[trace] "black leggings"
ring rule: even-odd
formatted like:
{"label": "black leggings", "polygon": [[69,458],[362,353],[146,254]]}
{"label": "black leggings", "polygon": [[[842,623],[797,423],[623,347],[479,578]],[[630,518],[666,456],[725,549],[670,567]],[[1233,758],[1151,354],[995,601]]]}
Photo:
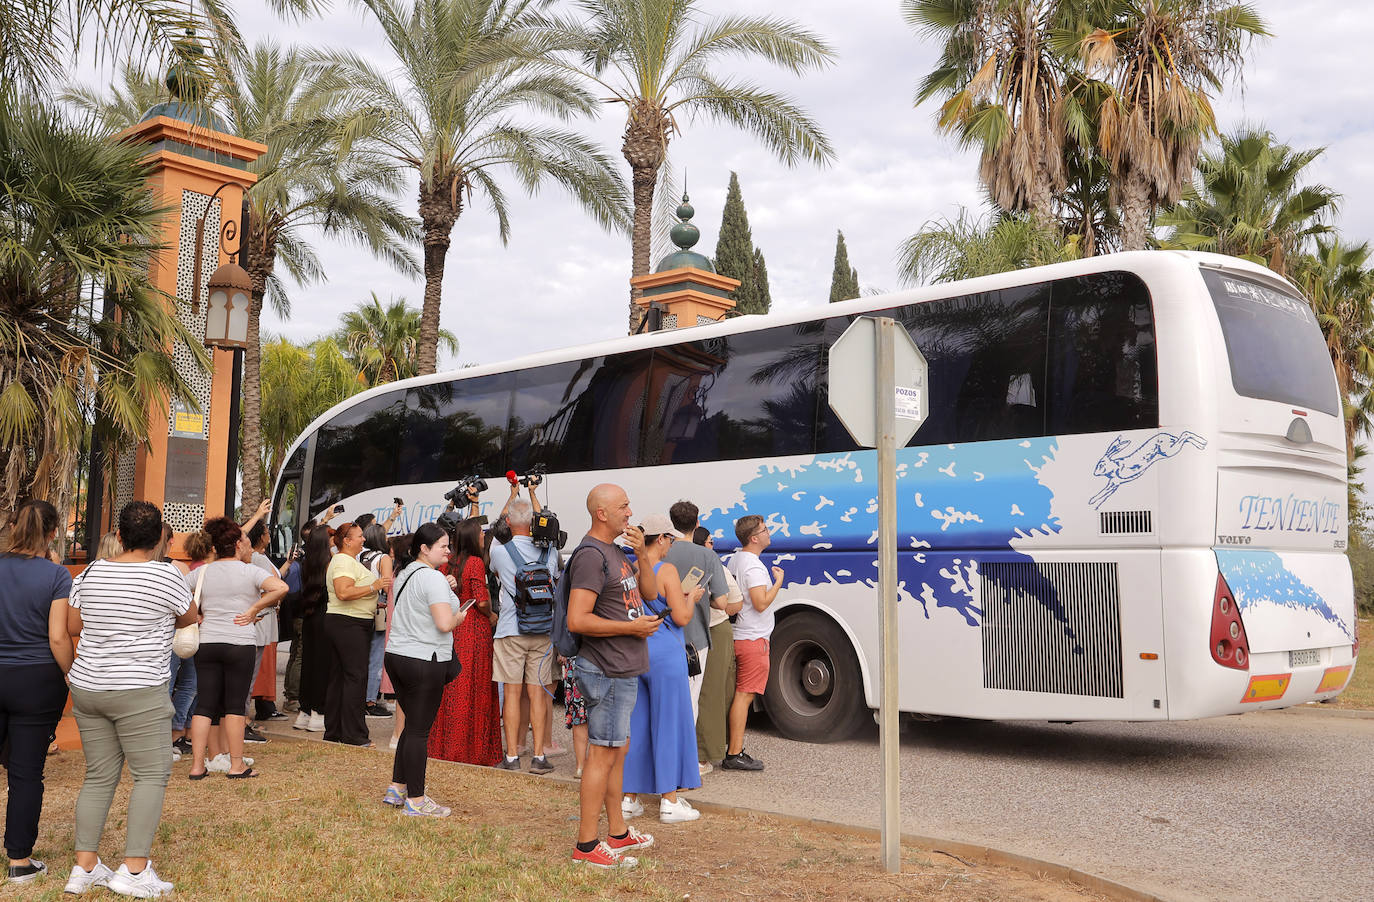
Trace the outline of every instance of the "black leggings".
{"label": "black leggings", "polygon": [[333,665],[325,702],[325,740],[352,745],[365,745],[370,741],[365,716],[367,670],[372,636],[375,631],[373,617],[359,618],[342,614],[326,613],[324,630],[333,652]]}
{"label": "black leggings", "polygon": [[194,713],[217,722],[223,716],[245,716],[246,699],[251,689],[254,673],[255,647],[251,645],[237,645],[225,643],[209,643],[201,645],[194,657],[197,677],[197,699]]}
{"label": "black leggings", "polygon": [[425,795],[428,737],[443,695],[447,663],[409,657],[387,652],[384,657],[384,665],[394,687],[398,703],[405,714],[405,725],[397,745],[393,767],[392,782],[407,785],[407,796],[415,800]]}
{"label": "black leggings", "polygon": [[4,751],[2,763],[7,771],[9,788],[6,808],[4,842],[9,859],[23,859],[29,856],[37,839],[44,791],[44,773],[48,747],[63,711],[68,693],[64,675],[55,661],[42,664],[20,665],[0,665],[0,744]]}
{"label": "black leggings", "polygon": [[322,606],[302,620],[302,630],[293,643],[293,657],[295,643],[300,645],[300,667],[298,703],[301,710],[324,715],[332,655],[324,629],[326,615]]}

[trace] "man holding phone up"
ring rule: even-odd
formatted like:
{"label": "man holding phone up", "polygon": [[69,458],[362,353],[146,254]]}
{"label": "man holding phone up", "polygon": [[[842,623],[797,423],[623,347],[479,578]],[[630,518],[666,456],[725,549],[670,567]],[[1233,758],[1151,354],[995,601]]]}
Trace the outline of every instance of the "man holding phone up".
{"label": "man holding phone up", "polygon": [[[692,543],[691,537],[698,524],[700,509],[691,501],[681,500],[669,507],[669,516],[672,524],[687,540],[673,543],[665,557],[684,578],[684,592],[689,593],[697,584],[706,588],[703,596],[696,604],[692,619],[683,629],[684,642],[695,651],[699,662],[694,675],[689,659],[689,675],[694,721],[698,718],[700,697],[708,653],[712,648],[710,629],[713,608],[722,612],[722,616],[731,612],[725,610],[728,590],[724,568],[718,556],[708,548]],[[696,584],[688,585],[695,574]]]}
{"label": "man holding phone up", "polygon": [[[636,867],[638,860],[624,852],[651,847],[654,838],[627,825],[621,807],[624,759],[630,739],[629,726],[637,692],[637,677],[648,670],[649,662],[646,638],[657,630],[662,620],[649,616],[643,604],[643,597],[655,598],[659,594],[653,569],[644,552],[644,534],[629,523],[633,514],[626,491],[612,483],[594,487],[586,500],[592,526],[571,560],[563,578],[570,580],[567,620],[568,629],[582,638],[573,674],[587,706],[589,752],[580,786],[580,818],[573,862],[606,869]],[[622,534],[638,562],[633,565],[614,541]],[[608,840],[598,841],[599,818],[604,807],[608,824]]]}

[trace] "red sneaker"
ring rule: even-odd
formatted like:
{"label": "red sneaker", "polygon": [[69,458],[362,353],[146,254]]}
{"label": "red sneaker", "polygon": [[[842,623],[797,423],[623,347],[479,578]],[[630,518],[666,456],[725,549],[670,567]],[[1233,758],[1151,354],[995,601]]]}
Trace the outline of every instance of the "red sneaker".
{"label": "red sneaker", "polygon": [[583,852],[575,847],[572,859],[574,864],[579,864],[604,869],[630,869],[637,866],[638,860],[632,856],[624,855],[611,849],[603,840],[590,852]]}
{"label": "red sneaker", "polygon": [[649,834],[642,833],[632,826],[628,826],[628,835],[620,839],[609,837],[603,842],[614,852],[621,853],[626,851],[650,848],[654,843],[654,837]]}

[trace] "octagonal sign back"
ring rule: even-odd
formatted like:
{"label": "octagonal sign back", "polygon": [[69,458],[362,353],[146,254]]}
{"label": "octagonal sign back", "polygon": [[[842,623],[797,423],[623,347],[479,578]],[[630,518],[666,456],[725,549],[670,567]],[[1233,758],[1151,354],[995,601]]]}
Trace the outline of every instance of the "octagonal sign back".
{"label": "octagonal sign back", "polygon": [[[858,444],[867,447],[877,447],[876,400],[878,377],[877,345],[878,323],[875,317],[860,317],[853,322],[830,348],[828,369],[829,405]],[[928,363],[904,327],[898,322],[893,330],[895,392],[891,400],[896,416],[896,447],[904,447],[929,415]]]}

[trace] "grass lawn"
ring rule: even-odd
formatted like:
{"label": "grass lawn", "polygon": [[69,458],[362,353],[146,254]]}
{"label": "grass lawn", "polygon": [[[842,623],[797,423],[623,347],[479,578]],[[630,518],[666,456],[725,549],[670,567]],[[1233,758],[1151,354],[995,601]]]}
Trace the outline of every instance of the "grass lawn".
{"label": "grass lawn", "polygon": [[[1328,706],[1340,708],[1374,709],[1374,661],[1367,665],[1358,659],[1352,678],[1344,691]],[[1357,628],[1362,650],[1366,659],[1374,648],[1370,643],[1374,643],[1374,619],[1365,618],[1357,620]]]}
{"label": "grass lawn", "polygon": [[[1052,878],[906,847],[902,875],[888,875],[878,867],[878,843],[865,838],[808,829],[772,817],[705,813],[697,823],[667,827],[646,816],[638,825],[656,836],[656,846],[641,853],[639,870],[622,873],[582,870],[569,863],[578,806],[575,785],[442,762],[430,762],[428,791],[455,812],[448,820],[407,818],[379,802],[392,766],[388,754],[311,742],[278,739],[250,750],[263,776],[239,783],[215,775],[202,782],[187,782],[188,762],[175,763],[153,859],[160,876],[177,884],[176,900],[326,900],[348,902],[383,900],[623,900],[826,899],[1074,900],[1106,898]],[[4,900],[59,900],[72,862],[72,818],[84,766],[80,751],[65,751],[49,758],[43,823],[36,856],[47,861],[53,873],[39,884],[4,888]],[[104,860],[115,867],[120,861],[129,778],[116,797],[101,849]]]}

